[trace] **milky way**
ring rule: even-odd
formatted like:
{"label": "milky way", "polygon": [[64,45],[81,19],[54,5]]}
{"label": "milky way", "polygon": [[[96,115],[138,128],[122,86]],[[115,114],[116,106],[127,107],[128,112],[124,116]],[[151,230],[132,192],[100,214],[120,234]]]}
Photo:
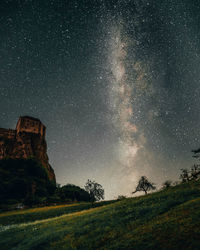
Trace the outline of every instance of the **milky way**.
{"label": "milky way", "polygon": [[[126,69],[125,61],[127,53],[126,50],[127,43],[122,40],[121,31],[117,28],[111,32],[111,37],[112,37],[110,50],[111,54],[110,62],[109,60],[108,63],[110,65],[113,77],[111,77],[110,82],[111,83],[110,90],[111,107],[113,110],[113,125],[117,127],[121,133],[119,138],[119,142],[124,149],[123,155],[127,161],[131,160],[137,152],[138,146],[132,137],[137,131],[137,127],[130,121],[133,116],[133,112],[131,100],[131,88],[127,82]],[[131,162],[124,162],[124,164],[130,166]]]}
{"label": "milky way", "polygon": [[[108,25],[108,34],[109,46],[107,51],[108,61],[108,67],[111,73],[108,78],[110,95],[110,106],[113,117],[112,116],[113,127],[118,131],[118,155],[122,170],[120,182],[130,185],[138,179],[139,175],[150,175],[155,181],[168,178],[177,179],[177,170],[187,165],[190,155],[191,157],[189,148],[197,146],[199,130],[198,129],[192,134],[188,127],[191,123],[195,126],[194,118],[191,120],[185,116],[191,116],[194,105],[190,95],[191,89],[186,87],[187,84],[191,87],[196,84],[190,82],[186,83],[185,72],[193,76],[196,70],[193,64],[188,69],[187,60],[195,60],[199,61],[198,51],[194,44],[194,40],[191,28],[187,24],[191,17],[186,11],[188,5],[169,2],[168,5],[156,5],[152,2],[148,1],[139,2],[135,0],[134,9],[128,8],[123,9],[125,2],[120,2],[117,7],[121,10]],[[195,94],[199,95],[198,89]],[[198,78],[193,77],[196,82]],[[179,90],[183,84],[183,89]],[[184,157],[184,153],[189,158]],[[162,14],[165,9],[165,15]]]}
{"label": "milky way", "polygon": [[103,185],[107,200],[121,194],[130,195],[140,175],[145,175],[159,186],[167,179],[178,180],[181,167],[190,167],[194,160],[191,156],[191,149],[199,147],[200,129],[200,89],[199,80],[200,50],[199,4],[188,0],[178,1],[127,0],[115,1],[67,1],[57,0],[41,1],[21,0],[11,1],[7,0],[0,3],[1,36],[0,49],[0,127],[14,128],[19,115],[29,115],[39,118],[47,127],[48,156],[57,176],[57,182],[63,184],[72,183],[83,187],[88,178],[94,179]]}

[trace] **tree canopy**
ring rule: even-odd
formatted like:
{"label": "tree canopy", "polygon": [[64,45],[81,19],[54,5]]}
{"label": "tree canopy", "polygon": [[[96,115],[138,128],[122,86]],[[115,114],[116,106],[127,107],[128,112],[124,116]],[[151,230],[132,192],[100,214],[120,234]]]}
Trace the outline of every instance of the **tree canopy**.
{"label": "tree canopy", "polygon": [[92,201],[98,201],[102,199],[104,199],[104,190],[102,186],[103,185],[101,185],[94,181],[92,181],[88,179],[87,183],[86,181],[85,189],[89,194],[91,198]]}
{"label": "tree canopy", "polygon": [[154,184],[148,180],[149,179],[145,176],[142,176],[139,180],[136,188],[134,192],[132,192],[133,194],[139,191],[141,191],[145,192],[146,195],[147,193],[147,192],[151,190],[155,190],[156,189],[155,184]]}
{"label": "tree canopy", "polygon": [[88,192],[87,191],[83,189],[78,186],[71,184],[67,184],[61,187],[57,187],[58,196],[59,196],[61,201],[88,201],[86,202],[92,201],[90,196]]}

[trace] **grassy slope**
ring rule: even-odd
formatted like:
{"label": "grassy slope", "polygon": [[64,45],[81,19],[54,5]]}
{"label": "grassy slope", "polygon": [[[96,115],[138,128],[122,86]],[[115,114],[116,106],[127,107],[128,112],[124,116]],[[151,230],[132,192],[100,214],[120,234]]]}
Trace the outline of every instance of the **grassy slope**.
{"label": "grassy slope", "polygon": [[200,182],[181,185],[164,191],[141,197],[132,198],[99,207],[63,215],[59,217],[49,219],[38,222],[29,222],[29,224],[16,226],[0,233],[0,249],[97,249],[200,249]]}
{"label": "grassy slope", "polygon": [[88,209],[105,205],[115,202],[116,201],[102,201],[104,202],[94,203],[94,204],[86,202],[69,204],[65,205],[50,206],[44,207],[27,209],[23,210],[17,210],[1,213],[0,214],[0,228],[2,227],[1,226],[17,224],[22,223],[32,222],[38,220],[42,220],[51,218],[63,215],[63,214],[67,214],[85,210],[86,209]]}

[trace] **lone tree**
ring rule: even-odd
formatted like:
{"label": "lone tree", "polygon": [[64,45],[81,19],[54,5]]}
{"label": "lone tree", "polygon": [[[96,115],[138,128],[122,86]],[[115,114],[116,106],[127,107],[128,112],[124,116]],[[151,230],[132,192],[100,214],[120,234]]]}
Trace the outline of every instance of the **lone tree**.
{"label": "lone tree", "polygon": [[144,191],[145,193],[146,195],[147,193],[147,192],[151,190],[155,190],[156,189],[155,184],[150,182],[147,178],[146,176],[142,176],[139,181],[135,191],[131,193],[133,194],[139,191]]}
{"label": "lone tree", "polygon": [[103,201],[104,197],[104,190],[102,186],[103,185],[101,185],[94,181],[92,181],[88,179],[87,183],[86,181],[85,189],[89,194],[91,198],[92,201],[98,201],[102,199]]}

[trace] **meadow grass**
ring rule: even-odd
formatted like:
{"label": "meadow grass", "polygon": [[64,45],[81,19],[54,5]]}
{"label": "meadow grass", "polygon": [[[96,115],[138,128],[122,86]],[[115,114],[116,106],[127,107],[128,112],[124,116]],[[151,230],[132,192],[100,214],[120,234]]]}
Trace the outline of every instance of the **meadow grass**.
{"label": "meadow grass", "polygon": [[32,222],[17,225],[0,233],[0,249],[199,249],[200,241],[200,182],[191,182],[187,184],[184,184],[155,193],[135,198],[131,198],[97,207],[74,212],[41,221]]}
{"label": "meadow grass", "polygon": [[60,215],[65,214],[76,212],[91,208],[106,205],[104,204],[109,204],[116,201],[104,201],[102,202],[94,203],[84,202],[80,203],[68,204],[59,205],[42,207],[38,208],[34,208],[18,210],[11,211],[0,213],[0,226],[3,226],[16,224],[30,222],[38,220],[42,220],[54,217],[62,216]]}

